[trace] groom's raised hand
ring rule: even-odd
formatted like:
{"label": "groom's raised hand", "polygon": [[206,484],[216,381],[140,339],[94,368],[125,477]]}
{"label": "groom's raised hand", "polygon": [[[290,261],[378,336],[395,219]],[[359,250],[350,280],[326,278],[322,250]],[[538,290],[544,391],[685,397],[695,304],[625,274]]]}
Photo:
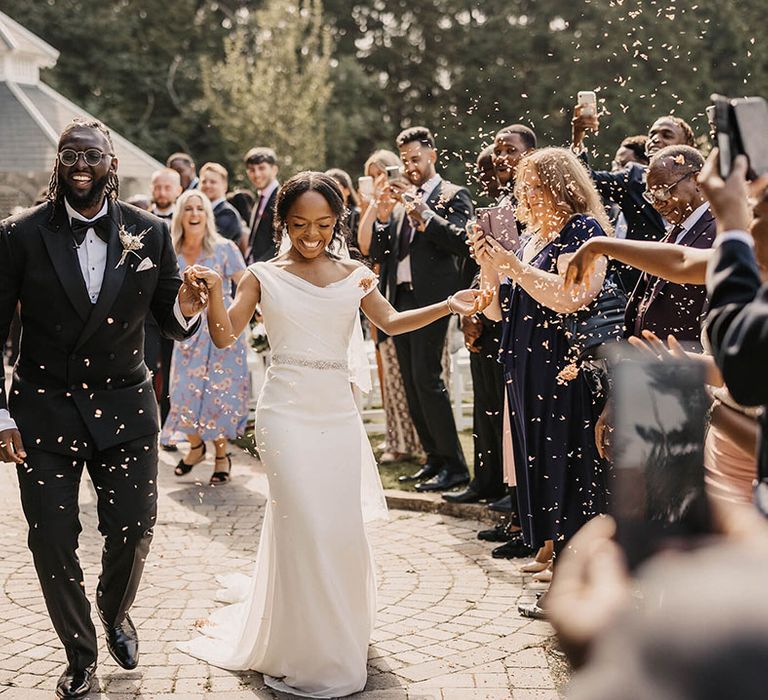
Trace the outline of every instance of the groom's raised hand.
{"label": "groom's raised hand", "polygon": [[26,458],[26,452],[23,445],[20,432],[16,428],[0,431],[0,461],[7,463],[14,463],[19,464],[23,463]]}

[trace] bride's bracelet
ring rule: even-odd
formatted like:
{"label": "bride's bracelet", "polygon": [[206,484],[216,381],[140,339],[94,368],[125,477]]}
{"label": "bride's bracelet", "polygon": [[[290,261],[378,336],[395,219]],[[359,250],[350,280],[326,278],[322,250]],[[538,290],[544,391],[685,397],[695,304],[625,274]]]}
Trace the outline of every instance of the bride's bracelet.
{"label": "bride's bracelet", "polygon": [[452,308],[452,304],[451,303],[453,299],[453,295],[449,295],[449,296],[446,300],[447,307],[449,311],[450,314],[456,314],[457,312]]}

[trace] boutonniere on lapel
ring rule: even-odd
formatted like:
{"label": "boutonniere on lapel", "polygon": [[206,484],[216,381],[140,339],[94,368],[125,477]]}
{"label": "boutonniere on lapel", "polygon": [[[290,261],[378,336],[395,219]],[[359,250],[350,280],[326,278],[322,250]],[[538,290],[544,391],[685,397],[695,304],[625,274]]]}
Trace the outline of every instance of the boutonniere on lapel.
{"label": "boutonniere on lapel", "polygon": [[127,227],[123,224],[121,224],[118,231],[119,239],[123,249],[120,259],[116,266],[119,267],[124,263],[128,255],[132,254],[141,259],[141,256],[136,252],[143,248],[143,237],[151,230],[151,226],[138,234],[134,234],[135,226],[132,225]]}

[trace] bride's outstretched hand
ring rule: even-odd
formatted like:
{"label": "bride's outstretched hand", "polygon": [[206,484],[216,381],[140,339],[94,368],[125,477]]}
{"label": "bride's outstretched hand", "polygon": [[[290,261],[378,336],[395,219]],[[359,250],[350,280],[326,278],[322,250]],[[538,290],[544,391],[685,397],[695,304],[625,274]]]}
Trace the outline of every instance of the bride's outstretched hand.
{"label": "bride's outstretched hand", "polygon": [[450,307],[452,311],[463,316],[470,316],[480,312],[489,306],[493,299],[496,290],[490,289],[480,290],[467,289],[458,292],[451,296]]}

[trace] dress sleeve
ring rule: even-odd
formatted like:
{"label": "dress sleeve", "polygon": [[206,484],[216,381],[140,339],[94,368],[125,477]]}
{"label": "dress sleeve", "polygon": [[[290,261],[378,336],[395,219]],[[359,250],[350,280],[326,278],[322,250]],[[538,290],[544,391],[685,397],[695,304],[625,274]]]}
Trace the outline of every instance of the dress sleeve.
{"label": "dress sleeve", "polygon": [[232,241],[227,241],[224,247],[224,258],[223,263],[224,269],[224,273],[227,279],[231,279],[234,274],[238,272],[246,269],[244,260],[240,251]]}
{"label": "dress sleeve", "polygon": [[378,276],[367,267],[363,266],[357,274],[357,285],[360,290],[360,298],[362,299],[373,291],[378,288]]}
{"label": "dress sleeve", "polygon": [[556,244],[557,256],[564,254],[574,253],[588,240],[594,237],[606,235],[596,218],[580,216],[571,220],[566,226],[560,236],[560,242]]}

